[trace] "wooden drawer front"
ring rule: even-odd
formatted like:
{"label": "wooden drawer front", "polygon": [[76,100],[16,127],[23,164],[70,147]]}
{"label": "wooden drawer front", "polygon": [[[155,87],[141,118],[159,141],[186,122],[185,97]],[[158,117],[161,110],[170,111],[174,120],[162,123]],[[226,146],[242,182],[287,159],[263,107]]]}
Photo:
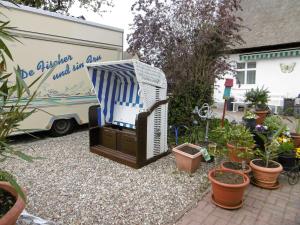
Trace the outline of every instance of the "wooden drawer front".
{"label": "wooden drawer front", "polygon": [[137,139],[135,135],[121,133],[120,131],[117,136],[117,149],[122,152],[133,156],[136,156],[137,146]]}
{"label": "wooden drawer front", "polygon": [[117,148],[117,140],[116,135],[117,135],[116,131],[113,130],[108,128],[103,128],[102,134],[102,138],[101,142],[103,146],[108,148],[116,150]]}

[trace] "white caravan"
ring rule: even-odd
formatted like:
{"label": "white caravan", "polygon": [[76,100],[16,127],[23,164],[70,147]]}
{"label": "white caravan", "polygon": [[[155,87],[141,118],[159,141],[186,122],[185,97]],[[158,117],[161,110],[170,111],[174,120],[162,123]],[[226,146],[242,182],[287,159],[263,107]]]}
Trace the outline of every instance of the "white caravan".
{"label": "white caravan", "polygon": [[106,61],[118,60],[122,59],[123,43],[123,30],[94,23],[72,17],[24,6],[17,6],[7,2],[1,1],[0,9],[2,14],[0,17],[2,21],[10,21],[10,26],[14,27],[13,33],[21,43],[17,42],[6,42],[14,58],[14,62],[8,62],[8,71],[13,71],[13,67],[19,65],[22,71],[22,77],[26,83],[32,81],[42,74],[48,72],[52,67],[56,65],[55,69],[51,75],[41,87],[37,98],[32,102],[31,106],[40,109],[23,121],[20,125],[20,129],[27,129],[33,131],[46,130],[50,130],[57,135],[63,135],[70,132],[76,123],[80,125],[88,122],[88,110],[91,105],[98,104],[97,99],[91,90],[92,88],[84,69],[84,63],[90,63]]}

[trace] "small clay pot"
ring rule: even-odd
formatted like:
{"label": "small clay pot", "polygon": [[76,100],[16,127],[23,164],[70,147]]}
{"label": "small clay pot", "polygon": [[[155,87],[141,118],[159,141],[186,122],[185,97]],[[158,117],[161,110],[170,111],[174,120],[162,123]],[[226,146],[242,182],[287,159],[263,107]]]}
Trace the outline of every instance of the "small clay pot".
{"label": "small clay pot", "polygon": [[[214,169],[210,171],[209,172],[208,177],[211,182],[212,186],[213,198],[213,202],[218,206],[228,209],[233,209],[241,207],[243,202],[243,198],[244,192],[247,186],[249,185],[250,181],[248,177],[244,174],[238,171],[233,170],[221,169]],[[216,171],[221,171],[225,173],[229,172],[238,174],[242,176],[244,181],[242,184],[230,184],[222,183],[218,181],[214,178],[214,175]]]}
{"label": "small clay pot", "polygon": [[255,180],[256,185],[263,188],[270,189],[276,186],[278,182],[278,177],[283,169],[282,165],[279,163],[271,160],[269,161],[278,165],[278,167],[274,168],[268,168],[256,165],[255,162],[260,160],[262,159],[255,159],[250,161],[250,166],[252,170],[253,176]]}
{"label": "small clay pot", "polygon": [[198,168],[199,168],[202,157],[202,155],[200,151],[197,153],[192,155],[182,151],[183,148],[187,146],[188,147],[197,149],[198,147],[198,146],[188,143],[184,143],[186,144],[183,144],[173,148],[172,151],[173,151],[175,155],[176,163],[178,169],[184,171],[191,173],[195,172]]}
{"label": "small clay pot", "polygon": [[247,147],[235,147],[234,145],[227,143],[228,153],[228,154],[230,161],[235,162],[239,162],[246,161],[248,164],[249,160],[244,158],[238,157],[238,154],[241,152],[243,152],[247,150]]}
{"label": "small clay pot", "polygon": [[[230,162],[222,162],[221,164],[221,168],[224,169],[236,171],[242,172],[243,173],[249,177],[251,176],[249,176],[251,172],[252,171],[250,166],[248,165],[246,165],[246,169],[244,170],[238,170],[226,167],[226,163],[232,163]],[[239,162],[234,162],[237,163]]]}
{"label": "small clay pot", "polygon": [[0,182],[0,189],[2,189],[8,192],[16,198],[16,202],[12,208],[1,218],[0,219],[0,225],[15,225],[17,220],[24,209],[25,207],[25,203],[23,199],[17,193],[15,189],[7,182]]}
{"label": "small clay pot", "polygon": [[291,136],[293,140],[294,144],[294,145],[296,148],[300,147],[300,134],[295,133],[291,133]]}
{"label": "small clay pot", "polygon": [[264,121],[266,117],[269,112],[270,111],[265,110],[263,111],[255,111],[256,116],[257,114],[256,124],[260,124],[259,125],[263,124]]}

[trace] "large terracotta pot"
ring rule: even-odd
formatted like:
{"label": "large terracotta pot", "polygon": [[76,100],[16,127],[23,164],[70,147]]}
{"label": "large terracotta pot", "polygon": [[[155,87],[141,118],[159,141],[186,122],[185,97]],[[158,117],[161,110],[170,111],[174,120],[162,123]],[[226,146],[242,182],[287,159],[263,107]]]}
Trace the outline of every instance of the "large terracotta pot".
{"label": "large terracotta pot", "polygon": [[250,165],[251,168],[253,173],[253,176],[255,180],[255,184],[260,187],[270,189],[275,187],[279,184],[277,182],[278,177],[283,169],[282,165],[280,163],[270,160],[273,163],[277,164],[279,166],[275,168],[268,168],[256,165],[255,162],[255,161],[261,161],[261,159],[253,159],[255,160],[251,160]]}
{"label": "large terracotta pot", "polygon": [[[228,163],[232,163],[230,162],[222,162],[221,165],[221,169],[225,169],[229,170],[238,171],[242,173],[243,173],[249,177],[250,177],[250,175],[251,171],[252,171],[250,166],[248,165],[246,165],[246,169],[244,170],[238,170],[230,168],[225,165]],[[234,163],[238,163],[240,162],[236,162]]]}
{"label": "large terracotta pot", "polygon": [[[249,185],[250,181],[248,177],[244,174],[238,171],[234,171],[225,169],[214,169],[210,171],[209,172],[208,177],[212,184],[213,200],[216,205],[227,209],[233,209],[241,207],[243,202],[243,198],[244,192],[247,186]],[[241,175],[245,181],[241,184],[230,184],[222,183],[218,181],[214,178],[214,175],[216,171],[221,171],[225,173],[229,172]]]}
{"label": "large terracotta pot", "polygon": [[238,157],[238,154],[241,152],[247,151],[245,150],[248,148],[244,147],[237,147],[231,144],[227,143],[228,153],[228,154],[230,161],[235,162],[240,162],[245,161],[249,162],[249,160],[244,158]]}
{"label": "large terracotta pot", "polygon": [[199,152],[195,154],[189,154],[183,151],[184,148],[187,147],[198,149],[198,146],[188,143],[184,143],[186,144],[183,144],[173,148],[172,151],[173,151],[175,155],[176,163],[178,169],[184,171],[191,173],[195,172],[198,168],[199,168],[202,156],[201,152]]}
{"label": "large terracotta pot", "polygon": [[259,125],[263,124],[264,121],[269,111],[265,110],[266,111],[255,111],[256,116],[257,114],[256,124],[260,124]]}
{"label": "large terracotta pot", "polygon": [[300,134],[295,133],[291,133],[291,136],[293,140],[294,144],[296,148],[300,147]]}
{"label": "large terracotta pot", "polygon": [[0,189],[2,189],[10,193],[15,197],[17,198],[15,205],[1,218],[0,219],[0,225],[15,225],[17,220],[24,209],[25,207],[25,203],[22,198],[18,195],[14,188],[7,182],[0,182]]}

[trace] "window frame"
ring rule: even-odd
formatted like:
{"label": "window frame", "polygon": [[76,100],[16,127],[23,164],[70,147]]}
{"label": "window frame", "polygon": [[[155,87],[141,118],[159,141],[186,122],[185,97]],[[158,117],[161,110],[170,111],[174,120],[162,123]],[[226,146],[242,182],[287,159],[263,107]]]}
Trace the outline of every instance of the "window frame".
{"label": "window frame", "polygon": [[[244,72],[244,83],[240,83],[241,86],[242,85],[256,85],[257,77],[256,75],[257,63],[256,61],[242,62],[238,61],[240,62],[236,62],[236,66],[235,70],[236,74],[235,75],[235,80],[236,78],[237,72]],[[254,84],[249,84],[248,81],[248,71],[255,71],[255,80]],[[238,63],[243,63],[245,64],[244,68],[240,69],[238,69]],[[248,63],[255,63],[255,68],[248,68]],[[239,83],[236,82],[237,85],[239,85]]]}

